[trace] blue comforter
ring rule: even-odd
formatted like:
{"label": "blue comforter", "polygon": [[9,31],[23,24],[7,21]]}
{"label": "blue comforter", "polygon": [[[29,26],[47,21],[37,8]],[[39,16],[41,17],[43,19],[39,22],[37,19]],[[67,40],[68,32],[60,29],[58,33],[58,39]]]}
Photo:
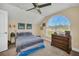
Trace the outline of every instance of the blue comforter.
{"label": "blue comforter", "polygon": [[18,36],[16,39],[16,52],[20,52],[20,50],[31,46],[36,44],[39,43],[43,42],[43,39],[40,37],[39,37],[32,35],[20,35],[22,36]]}

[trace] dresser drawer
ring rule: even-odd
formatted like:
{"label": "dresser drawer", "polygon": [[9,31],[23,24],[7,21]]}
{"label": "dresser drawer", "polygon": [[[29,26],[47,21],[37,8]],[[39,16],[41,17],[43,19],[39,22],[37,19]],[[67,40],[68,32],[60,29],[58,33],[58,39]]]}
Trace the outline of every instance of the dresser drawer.
{"label": "dresser drawer", "polygon": [[57,39],[53,39],[53,42],[56,42],[60,44],[67,45],[68,45],[68,41],[61,40]]}
{"label": "dresser drawer", "polygon": [[68,49],[67,45],[61,44],[57,42],[58,43],[53,43],[53,45],[57,47],[66,51],[67,49],[68,51]]}
{"label": "dresser drawer", "polygon": [[68,42],[69,40],[66,38],[57,37],[53,37],[52,41],[53,40],[56,39],[62,41]]}

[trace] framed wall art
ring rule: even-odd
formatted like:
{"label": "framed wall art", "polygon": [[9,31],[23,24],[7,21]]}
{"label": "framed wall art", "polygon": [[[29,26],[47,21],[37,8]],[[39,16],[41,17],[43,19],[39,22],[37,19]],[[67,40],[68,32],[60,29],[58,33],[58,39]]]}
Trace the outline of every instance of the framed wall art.
{"label": "framed wall art", "polygon": [[26,26],[27,29],[32,29],[32,24],[27,24],[27,28]]}
{"label": "framed wall art", "polygon": [[18,23],[18,29],[25,29],[25,23]]}

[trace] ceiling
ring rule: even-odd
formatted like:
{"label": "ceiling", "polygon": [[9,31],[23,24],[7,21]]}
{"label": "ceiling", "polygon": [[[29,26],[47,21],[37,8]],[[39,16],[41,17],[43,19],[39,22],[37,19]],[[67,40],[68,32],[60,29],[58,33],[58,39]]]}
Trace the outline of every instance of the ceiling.
{"label": "ceiling", "polygon": [[[32,3],[11,3],[9,4],[17,7],[26,11],[28,13],[27,15],[29,19],[33,21],[34,18],[35,21],[33,22],[37,23],[42,21],[44,17],[49,15],[52,14],[56,13],[67,8],[75,6],[78,6],[79,4],[75,3],[74,4],[72,3],[52,3],[52,5],[46,7],[40,8],[40,9],[42,13],[43,14],[39,14],[36,10],[37,9],[29,10],[31,11],[27,11],[25,10],[27,10],[34,7]],[[38,3],[40,5],[45,3]]]}

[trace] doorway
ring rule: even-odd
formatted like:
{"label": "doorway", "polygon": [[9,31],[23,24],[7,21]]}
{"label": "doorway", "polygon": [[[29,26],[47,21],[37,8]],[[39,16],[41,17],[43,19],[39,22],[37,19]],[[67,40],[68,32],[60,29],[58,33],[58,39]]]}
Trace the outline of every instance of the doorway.
{"label": "doorway", "polygon": [[8,13],[6,11],[0,10],[0,52],[4,51],[8,49]]}

